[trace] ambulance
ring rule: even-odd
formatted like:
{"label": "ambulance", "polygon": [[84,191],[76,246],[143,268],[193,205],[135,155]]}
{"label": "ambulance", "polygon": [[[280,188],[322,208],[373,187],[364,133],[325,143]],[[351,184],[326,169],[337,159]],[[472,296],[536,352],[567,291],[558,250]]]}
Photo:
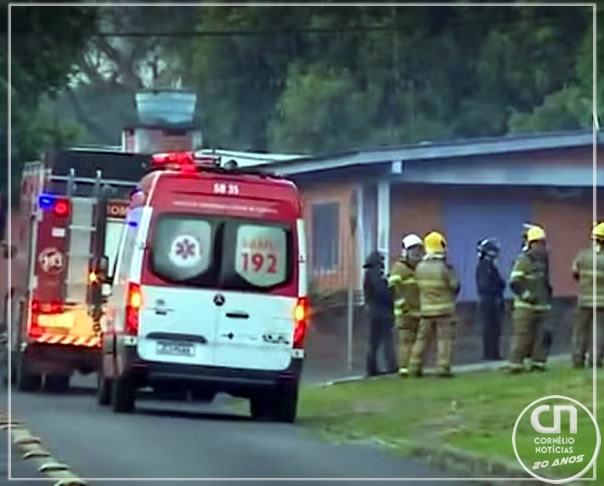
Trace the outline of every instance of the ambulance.
{"label": "ambulance", "polygon": [[102,362],[99,375],[98,400],[101,405],[111,405],[114,412],[131,412],[135,407],[136,391],[149,386],[157,391],[176,389],[211,400],[219,391],[249,399],[252,417],[284,422],[295,421],[307,323],[307,285],[305,236],[300,195],[294,183],[284,178],[234,167],[227,169],[205,158],[200,162],[192,152],[154,154],[152,169],[143,177],[133,198],[118,251],[115,267],[108,277],[107,302],[103,319]]}

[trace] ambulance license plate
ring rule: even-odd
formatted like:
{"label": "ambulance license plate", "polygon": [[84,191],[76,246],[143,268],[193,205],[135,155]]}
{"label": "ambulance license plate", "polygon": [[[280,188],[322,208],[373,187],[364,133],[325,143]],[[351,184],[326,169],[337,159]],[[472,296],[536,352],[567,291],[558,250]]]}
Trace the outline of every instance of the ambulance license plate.
{"label": "ambulance license plate", "polygon": [[186,356],[191,357],[195,355],[195,345],[191,343],[181,342],[159,341],[157,343],[157,354],[163,355],[182,356]]}

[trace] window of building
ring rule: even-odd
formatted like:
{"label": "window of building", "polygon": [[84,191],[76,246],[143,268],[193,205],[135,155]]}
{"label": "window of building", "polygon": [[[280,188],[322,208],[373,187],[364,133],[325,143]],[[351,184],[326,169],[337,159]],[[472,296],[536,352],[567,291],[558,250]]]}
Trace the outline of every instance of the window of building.
{"label": "window of building", "polygon": [[325,202],[312,204],[312,262],[314,271],[336,270],[339,265],[339,203],[337,202]]}

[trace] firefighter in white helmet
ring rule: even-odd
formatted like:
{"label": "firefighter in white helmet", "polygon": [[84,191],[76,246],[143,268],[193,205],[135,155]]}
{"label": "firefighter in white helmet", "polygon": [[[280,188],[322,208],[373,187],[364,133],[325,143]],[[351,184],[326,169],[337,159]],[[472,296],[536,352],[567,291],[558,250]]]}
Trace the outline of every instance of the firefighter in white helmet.
{"label": "firefighter in white helmet", "polygon": [[409,359],[412,347],[415,342],[419,326],[419,291],[414,271],[424,255],[424,245],[422,240],[417,234],[407,234],[402,241],[402,251],[399,260],[394,263],[389,276],[388,283],[393,293],[395,322],[399,332],[399,374],[403,377],[407,377],[409,373],[408,368]]}
{"label": "firefighter in white helmet", "polygon": [[545,231],[539,226],[533,225],[528,228],[524,235],[525,242],[522,253],[517,257],[512,270],[510,280],[510,287],[514,294],[513,331],[508,369],[511,372],[524,372],[524,359],[530,359],[529,370],[544,371],[548,353],[551,346],[552,336],[550,331],[545,328],[547,315],[551,307],[552,290],[549,275],[549,264],[547,251]]}
{"label": "firefighter in white helmet", "polygon": [[[589,352],[591,364],[601,367],[604,356],[604,221],[593,226],[591,237],[592,237],[592,244],[582,250],[577,254],[572,267],[573,277],[579,282],[578,303],[578,315],[574,321],[572,335],[572,357],[573,365],[578,368],[585,367],[586,356]],[[593,359],[592,330],[594,309],[596,313],[597,336],[596,359]],[[595,296],[594,293],[594,278],[595,280]]]}

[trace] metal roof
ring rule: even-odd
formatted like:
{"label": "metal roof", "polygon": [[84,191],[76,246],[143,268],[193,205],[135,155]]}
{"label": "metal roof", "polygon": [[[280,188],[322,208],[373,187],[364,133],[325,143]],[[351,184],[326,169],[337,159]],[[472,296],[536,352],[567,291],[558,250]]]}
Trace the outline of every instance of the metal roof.
{"label": "metal roof", "polygon": [[[429,160],[500,154],[515,152],[579,147],[592,145],[594,141],[594,132],[590,130],[538,133],[467,139],[459,139],[451,141],[431,142],[422,142],[417,144],[392,147],[384,147],[365,150],[357,150],[315,157],[307,157],[286,161],[276,161],[271,164],[271,169],[281,174],[297,174],[363,165],[386,163],[397,161],[408,161]],[[598,143],[604,141],[604,135],[598,132]]]}

